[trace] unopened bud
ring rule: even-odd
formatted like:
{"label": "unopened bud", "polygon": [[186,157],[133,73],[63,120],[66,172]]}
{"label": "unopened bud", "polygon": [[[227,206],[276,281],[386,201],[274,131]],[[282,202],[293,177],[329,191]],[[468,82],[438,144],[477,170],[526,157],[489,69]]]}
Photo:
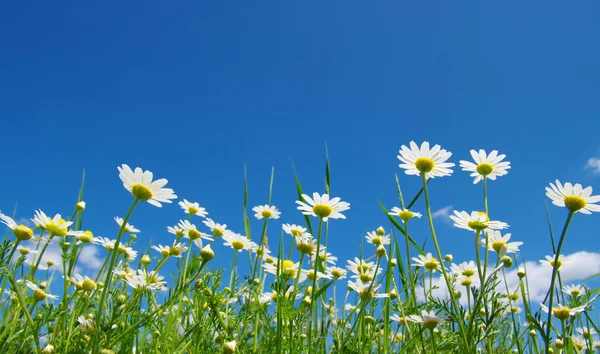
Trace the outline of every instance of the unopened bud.
{"label": "unopened bud", "polygon": [[145,255],[143,256],[142,256],[141,260],[141,264],[144,266],[146,266],[150,264],[151,262],[151,257],[150,259],[149,255]]}
{"label": "unopened bud", "polygon": [[397,260],[396,258],[392,258],[391,260],[390,258],[390,264],[393,268],[394,267],[397,265]]}
{"label": "unopened bud", "polygon": [[561,349],[564,347],[564,342],[560,339],[556,339],[555,344],[556,348]]}
{"label": "unopened bud", "polygon": [[525,269],[523,268],[519,268],[517,272],[518,277],[521,278],[525,277],[526,275]]}
{"label": "unopened bud", "polygon": [[386,255],[386,250],[384,246],[382,245],[381,245],[377,247],[376,252],[377,257],[382,257]]}
{"label": "unopened bud", "polygon": [[385,230],[380,225],[380,227],[376,229],[376,235],[380,236],[384,236],[385,234]]}
{"label": "unopened bud", "polygon": [[453,261],[453,257],[452,254],[446,254],[444,258],[446,262],[451,262]]}
{"label": "unopened bud", "polygon": [[76,203],[75,207],[77,211],[82,212],[80,211],[84,211],[86,207],[86,203],[83,201],[79,201],[81,202]]}
{"label": "unopened bud", "polygon": [[214,251],[211,248],[209,243],[208,245],[207,245],[201,249],[200,254],[201,258],[203,262],[207,262],[213,259],[215,255]]}
{"label": "unopened bud", "polygon": [[503,256],[501,259],[502,262],[505,268],[509,268],[513,266],[513,259],[508,256]]}

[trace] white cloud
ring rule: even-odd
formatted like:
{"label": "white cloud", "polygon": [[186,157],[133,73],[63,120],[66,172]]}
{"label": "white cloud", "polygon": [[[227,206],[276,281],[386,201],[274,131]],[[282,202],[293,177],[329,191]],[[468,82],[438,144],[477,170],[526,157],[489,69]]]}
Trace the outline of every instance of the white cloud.
{"label": "white cloud", "polygon": [[450,220],[449,217],[453,207],[452,205],[449,205],[447,206],[437,210],[432,213],[432,218],[436,219],[437,218],[447,221]]}
{"label": "white cloud", "polygon": [[102,259],[98,257],[98,248],[93,246],[87,246],[82,249],[79,259],[78,266],[84,266],[87,270],[98,271],[101,267],[103,263]]}
{"label": "white cloud", "polygon": [[585,167],[586,169],[590,169],[593,170],[594,173],[599,174],[600,174],[600,158],[594,157],[590,158],[589,158]]}
{"label": "white cloud", "polygon": [[[560,269],[561,280],[563,285],[568,285],[576,283],[590,276],[600,273],[600,253],[594,252],[580,251],[564,256],[562,265]],[[530,300],[534,303],[541,302],[544,298],[550,286],[550,281],[552,268],[543,265],[537,261],[528,261],[524,264],[519,265],[526,268],[526,276]],[[517,268],[513,266],[510,270],[506,270],[506,277],[509,291],[520,293],[519,286],[519,279],[517,275]],[[448,298],[447,289],[445,282],[441,276],[433,278],[433,286],[439,288],[433,290],[433,296],[444,299]],[[424,297],[422,287],[416,289],[419,301],[423,301]],[[459,288],[463,296],[460,298],[461,303],[466,304],[466,294],[463,287]],[[506,286],[502,281],[499,286],[499,292],[506,293]],[[426,276],[425,286],[429,288],[429,280]]]}

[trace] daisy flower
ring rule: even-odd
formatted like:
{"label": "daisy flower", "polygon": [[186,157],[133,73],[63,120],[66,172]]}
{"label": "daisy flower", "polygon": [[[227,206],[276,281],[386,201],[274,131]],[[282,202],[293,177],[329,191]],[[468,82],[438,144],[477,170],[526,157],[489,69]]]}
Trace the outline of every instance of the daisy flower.
{"label": "daisy flower", "polygon": [[303,254],[307,254],[311,255],[315,252],[316,246],[316,242],[317,242],[311,234],[307,233],[306,233],[296,237],[296,246],[297,250]]}
{"label": "daisy flower", "polygon": [[188,249],[188,248],[185,244],[181,243],[176,243],[174,242],[172,246],[169,249],[170,255],[177,258],[181,258],[183,255]]}
{"label": "daisy flower", "polygon": [[373,267],[359,273],[355,273],[350,277],[353,279],[357,279],[363,282],[369,282],[383,271],[380,267],[377,271],[377,273],[374,271],[378,268],[374,267]]}
{"label": "daisy flower", "polygon": [[72,221],[66,221],[62,218],[60,214],[56,214],[53,218],[49,218],[42,210],[37,210],[32,220],[36,225],[38,227],[49,232],[52,236],[65,236],[68,232],[69,227],[72,225]]}
{"label": "daisy flower", "polygon": [[408,318],[409,321],[423,325],[426,329],[433,330],[443,320],[437,317],[434,311],[428,312],[422,309],[421,315],[410,315]]}
{"label": "daisy flower", "polygon": [[586,292],[585,288],[581,285],[576,285],[572,284],[574,285],[569,285],[563,286],[562,291],[565,293],[570,295],[574,297],[580,296],[585,294]]}
{"label": "daisy flower", "polygon": [[33,295],[34,300],[37,302],[44,300],[48,298],[53,300],[57,300],[58,296],[47,293],[29,280],[25,280],[25,285],[34,292]]}
{"label": "daisy flower", "polygon": [[208,218],[202,222],[213,232],[213,236],[215,237],[219,237],[223,236],[227,228],[227,224],[221,224],[215,223],[212,219]]}
{"label": "daisy flower", "polygon": [[414,257],[411,259],[415,262],[411,266],[423,267],[428,270],[434,272],[438,270],[439,270],[440,265],[439,261],[435,258],[433,257],[431,253],[427,253],[426,255],[418,255],[418,257]]}
{"label": "daisy flower", "polygon": [[[128,223],[125,225],[124,232],[138,233],[142,232],[136,228],[132,225]],[[115,217],[114,219],[119,226],[122,227],[124,221],[123,219],[119,217]]]}
{"label": "daisy flower", "polygon": [[393,207],[389,213],[387,214],[394,216],[398,216],[402,221],[407,222],[414,217],[416,217],[420,218],[423,216],[419,213],[410,211],[411,210],[405,209],[401,209],[398,207]]}
{"label": "daisy flower", "polygon": [[128,165],[122,164],[118,169],[120,178],[124,186],[136,199],[148,202],[148,203],[157,207],[162,207],[161,202],[166,203],[172,203],[171,199],[176,199],[177,197],[171,188],[162,188],[168,183],[167,179],[160,179],[153,181],[153,173],[149,171],[142,171],[142,169],[138,167],[133,172]]}
{"label": "daisy flower", "polygon": [[167,229],[168,232],[175,235],[178,238],[180,238],[184,236],[185,234],[184,230],[178,226],[177,225],[175,226],[168,226]]}
{"label": "daisy flower", "polygon": [[177,204],[184,210],[184,213],[192,215],[197,215],[203,218],[209,214],[207,213],[205,208],[201,207],[200,206],[197,202],[192,203],[185,199]]}
{"label": "daisy flower", "polygon": [[334,279],[345,279],[346,277],[346,273],[347,273],[345,269],[337,267],[332,267],[327,269],[327,274],[331,275]]}
{"label": "daisy flower", "polygon": [[591,336],[596,334],[596,332],[593,328],[585,327],[580,327],[575,330],[584,338],[588,338]]}
{"label": "daisy flower", "polygon": [[374,271],[375,267],[375,263],[373,262],[368,262],[362,259],[357,258],[359,257],[354,257],[354,261],[351,260],[347,260],[347,264],[346,268],[350,271],[356,274],[360,274],[366,272],[370,270]]}
{"label": "daisy flower", "polygon": [[376,246],[383,245],[389,245],[391,240],[390,236],[388,235],[383,235],[381,236],[376,234],[378,233],[374,232],[367,232],[367,234],[366,238],[367,242],[372,244]]}
{"label": "daisy flower", "polygon": [[111,251],[114,249],[116,242],[116,240],[112,240],[105,237],[100,237],[96,238],[96,243],[100,245],[106,249],[106,250]]}
{"label": "daisy flower", "polygon": [[252,209],[255,213],[255,217],[258,219],[263,219],[263,218],[267,219],[271,218],[273,219],[277,219],[279,218],[281,214],[275,206],[265,205],[260,205],[252,208]]}
{"label": "daisy flower", "polygon": [[[290,260],[282,260],[272,263],[264,263],[263,268],[265,272],[276,276],[282,276],[285,280],[295,279],[297,275],[300,264],[294,262]],[[301,271],[298,281],[300,283],[306,280],[307,273]],[[278,262],[279,264],[279,275],[277,272]]]}
{"label": "daisy flower", "polygon": [[[490,230],[487,234],[488,239],[487,242],[488,246],[488,250],[493,251],[500,253],[504,246],[505,249],[505,253],[516,253],[519,249],[523,242],[507,242],[511,239],[511,234],[507,233],[503,237],[500,232],[495,230]],[[481,244],[484,248],[486,245],[486,239],[482,237]]]}
{"label": "daisy flower", "polygon": [[243,250],[250,250],[257,249],[258,245],[244,236],[240,234],[228,231],[223,236],[224,245],[232,248],[237,251],[241,252]]}
{"label": "daisy flower", "polygon": [[461,168],[465,171],[472,172],[470,176],[475,177],[474,184],[476,184],[484,178],[487,178],[491,180],[496,180],[497,177],[506,175],[511,167],[509,162],[503,161],[506,156],[505,154],[498,155],[498,150],[493,150],[488,156],[483,149],[480,149],[478,153],[476,150],[470,150],[470,153],[475,163],[468,161],[461,160],[460,163]]}
{"label": "daisy flower", "polygon": [[475,275],[477,271],[477,267],[474,261],[469,261],[471,262],[464,262],[458,265],[453,263],[451,266],[451,269],[454,274],[459,275],[465,276],[469,277]]}
{"label": "daisy flower", "polygon": [[303,215],[310,215],[321,218],[326,221],[330,218],[334,219],[341,218],[345,219],[345,216],[340,212],[350,209],[350,204],[346,202],[342,202],[338,197],[330,199],[330,195],[326,194],[321,195],[315,192],[312,199],[308,195],[304,194],[302,196],[303,201],[295,201],[299,205],[297,209],[302,211]]}
{"label": "daisy flower", "polygon": [[170,255],[170,246],[157,245],[153,245],[150,247],[160,253],[163,257],[169,257]]}
{"label": "daisy flower", "polygon": [[405,169],[405,173],[409,175],[419,175],[424,174],[427,179],[437,177],[450,176],[452,172],[450,168],[454,166],[454,163],[446,162],[453,154],[441,148],[439,144],[430,149],[428,141],[422,142],[420,149],[414,141],[410,141],[410,148],[404,145],[402,145],[397,157],[402,163],[398,167]]}
{"label": "daisy flower", "polygon": [[576,336],[572,336],[571,338],[573,345],[579,350],[577,351],[581,351],[585,349],[587,345],[587,342],[584,336],[578,335]]}
{"label": "daisy flower", "polygon": [[292,236],[297,237],[303,235],[307,230],[307,229],[301,226],[293,224],[283,224],[282,227],[283,231],[288,234]]}
{"label": "daisy flower", "polygon": [[[576,315],[586,310],[587,304],[577,307],[571,309],[568,307],[560,304],[556,304],[558,305],[552,309],[552,314],[557,318],[562,321],[567,319],[571,316]],[[548,314],[548,307],[541,303],[540,304],[541,310]]]}
{"label": "daisy flower", "polygon": [[[335,265],[338,259],[338,257],[334,256],[329,252],[326,251],[325,246],[321,245],[319,252],[319,261],[329,263],[327,264]],[[311,254],[311,263],[314,264],[316,260],[316,256],[313,252],[313,254]]]}
{"label": "daisy flower", "polygon": [[135,289],[140,290],[145,290],[158,291],[167,290],[166,281],[164,281],[164,277],[159,275],[153,271],[147,272],[146,270],[140,269],[133,275],[126,275],[123,280],[130,286]]}
{"label": "daisy flower", "polygon": [[19,240],[23,241],[31,239],[33,236],[33,230],[29,227],[22,224],[18,224],[10,217],[0,212],[0,221],[12,230],[15,237]]}
{"label": "daisy flower", "polygon": [[[546,254],[545,259],[546,260],[542,260],[538,261],[544,266],[547,266],[553,268],[555,263],[556,255],[551,256],[547,255]],[[563,255],[559,255],[558,260],[557,269],[561,267],[565,262]]]}
{"label": "daisy flower", "polygon": [[450,217],[454,222],[454,226],[464,229],[474,231],[482,231],[488,228],[494,230],[504,229],[508,227],[508,224],[498,221],[490,221],[486,213],[474,211],[470,214],[465,211],[459,212],[455,210]]}
{"label": "daisy flower", "polygon": [[90,230],[85,230],[87,231],[69,231],[66,236],[71,236],[76,237],[78,241],[75,243],[78,245],[84,243],[84,244],[91,243],[95,245],[96,241],[93,234]]}
{"label": "daisy flower", "polygon": [[[314,269],[310,269],[306,270],[307,269],[302,269],[301,272],[301,280],[304,276],[305,277],[310,280],[314,280],[314,273],[315,275]],[[334,277],[333,276],[317,271],[317,279],[325,279],[330,280]]]}
{"label": "daisy flower", "polygon": [[591,212],[596,212],[600,211],[600,205],[594,204],[595,203],[600,202],[600,196],[591,196],[592,192],[592,187],[582,188],[581,184],[572,185],[571,183],[567,182],[563,185],[556,179],[556,185],[550,182],[550,187],[546,187],[546,196],[551,199],[553,204],[561,207],[565,207],[572,212],[580,212],[586,214],[591,214]]}
{"label": "daisy flower", "polygon": [[[123,244],[120,244],[117,249],[118,253],[123,254],[126,260],[132,261],[136,259],[138,254],[138,252],[131,247],[124,246]],[[116,244],[116,239],[115,242]]]}
{"label": "daisy flower", "polygon": [[359,297],[364,301],[368,301],[374,298],[385,298],[389,297],[389,294],[379,294],[377,293],[381,286],[380,284],[373,284],[372,282],[364,283],[359,280],[355,282],[351,281],[348,282],[348,288],[358,293]]}
{"label": "daisy flower", "polygon": [[178,227],[182,230],[183,230],[183,237],[188,238],[192,240],[196,240],[200,238],[203,238],[210,241],[214,241],[212,237],[206,234],[201,233],[193,223],[192,225],[189,221],[185,220],[180,220],[180,221],[177,226]]}
{"label": "daisy flower", "polygon": [[479,283],[479,281],[478,277],[467,276],[463,275],[458,275],[455,279],[455,283],[459,284],[466,287],[468,286],[473,287],[478,287]]}

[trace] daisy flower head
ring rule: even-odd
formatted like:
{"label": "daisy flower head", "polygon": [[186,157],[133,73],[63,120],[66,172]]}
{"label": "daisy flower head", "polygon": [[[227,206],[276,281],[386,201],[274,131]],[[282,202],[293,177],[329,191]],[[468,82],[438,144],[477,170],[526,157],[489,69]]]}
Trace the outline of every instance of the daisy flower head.
{"label": "daisy flower head", "polygon": [[219,224],[215,222],[210,218],[208,218],[202,222],[213,232],[213,235],[216,239],[216,237],[220,237],[224,235],[227,229],[227,225],[225,224]]}
{"label": "daisy flower head", "polygon": [[172,203],[171,199],[176,199],[177,197],[171,188],[162,188],[168,183],[167,179],[160,179],[153,181],[153,173],[147,170],[145,171],[138,167],[133,171],[131,169],[128,165],[124,164],[118,167],[119,176],[125,188],[137,199],[141,201],[145,201],[157,207],[162,207],[161,202],[166,203]]}
{"label": "daisy flower head", "polygon": [[207,240],[212,241],[213,239],[212,237],[206,234],[201,233],[194,224],[191,223],[187,220],[180,220],[180,221],[177,226],[179,228],[184,231],[183,232],[183,237],[188,238],[189,238],[193,241],[199,239],[199,238],[203,238]]}
{"label": "daisy flower head", "polygon": [[450,215],[450,217],[454,222],[454,226],[464,229],[469,230],[476,232],[478,231],[480,232],[486,229],[498,230],[507,228],[508,224],[498,221],[490,221],[486,213],[482,212],[474,211],[469,214],[465,211],[458,212],[457,210],[453,211],[454,215]]}
{"label": "daisy flower head", "polygon": [[267,219],[271,218],[273,219],[277,219],[279,218],[281,214],[275,206],[269,205],[260,205],[252,208],[252,209],[255,213],[255,217],[258,219],[263,219],[263,218]]}
{"label": "daisy flower head", "polygon": [[459,264],[458,265],[453,263],[451,266],[451,269],[453,273],[460,276],[460,275],[469,277],[475,275],[477,271],[477,267],[474,261],[469,261],[471,262],[463,262]]}
{"label": "daisy flower head", "polygon": [[423,325],[426,329],[433,330],[443,320],[437,317],[434,311],[430,311],[422,310],[420,315],[410,315],[408,318],[409,321]]}
{"label": "daisy flower head", "polygon": [[329,218],[336,219],[341,218],[345,219],[345,216],[341,212],[350,209],[350,204],[346,202],[343,202],[337,197],[330,199],[330,195],[326,194],[321,195],[315,192],[312,199],[308,195],[304,194],[302,196],[303,201],[295,201],[299,205],[297,209],[302,211],[303,215],[310,215],[321,218],[325,222]]}
{"label": "daisy flower head", "polygon": [[22,224],[18,224],[10,217],[0,212],[0,222],[4,224],[12,230],[14,235],[18,240],[23,241],[31,239],[33,236],[33,230],[29,227]]}
{"label": "daisy flower head", "polygon": [[563,286],[562,291],[567,294],[572,295],[570,296],[577,297],[583,295],[586,293],[585,287],[581,285],[577,285],[573,284],[574,285],[567,285]]}
{"label": "daisy flower head", "polygon": [[170,246],[156,245],[152,245],[152,249],[156,250],[158,252],[165,258],[170,256]]}
{"label": "daisy flower head", "polygon": [[593,328],[585,327],[580,327],[575,330],[582,336],[582,337],[587,339],[588,338],[591,336],[596,334],[596,332]]}
{"label": "daisy flower head", "polygon": [[450,176],[452,172],[451,168],[456,164],[446,162],[453,154],[441,148],[439,144],[430,149],[429,142],[426,141],[422,143],[420,148],[414,141],[410,141],[410,147],[402,145],[397,158],[402,162],[398,167],[405,169],[405,173],[409,175],[424,175],[426,179],[437,177]]}
{"label": "daisy flower head", "polygon": [[25,284],[29,289],[33,291],[33,299],[37,302],[44,300],[48,298],[53,300],[57,300],[59,296],[49,294],[47,293],[42,289],[30,281],[29,280],[25,280]]}
{"label": "daisy flower head", "polygon": [[393,216],[397,216],[406,223],[414,217],[416,217],[421,218],[422,214],[415,212],[413,212],[407,209],[401,209],[398,207],[393,207],[389,213],[388,214]]}
{"label": "daisy flower head", "polygon": [[367,232],[367,234],[366,238],[367,242],[372,244],[376,246],[385,245],[389,245],[391,240],[390,236],[388,235],[379,235],[375,232]]}
{"label": "daisy flower head", "polygon": [[377,293],[381,285],[370,282],[365,283],[359,280],[355,281],[357,282],[351,281],[348,282],[348,288],[358,293],[359,297],[364,301],[368,301],[374,298],[385,298],[389,297],[389,294],[379,294]]}
{"label": "daisy flower head", "polygon": [[293,224],[283,224],[282,227],[283,231],[288,234],[294,237],[297,237],[303,235],[307,230],[307,229],[301,226]]}
{"label": "daisy flower head", "polygon": [[497,177],[506,175],[511,167],[509,161],[503,161],[506,156],[505,154],[498,155],[498,151],[494,150],[488,154],[482,148],[478,152],[475,150],[470,150],[470,153],[475,163],[469,161],[461,160],[460,163],[461,168],[465,171],[472,172],[470,176],[475,177],[474,184],[476,184],[484,178],[487,178],[491,180],[496,180]]}
{"label": "daisy flower head", "polygon": [[[321,262],[325,262],[327,264],[335,265],[338,259],[339,258],[335,256],[329,252],[327,252],[325,246],[321,245],[319,252],[318,260]],[[317,258],[314,252],[311,256],[311,263],[314,264]]]}
{"label": "daisy flower head", "polygon": [[440,265],[439,261],[435,258],[433,257],[431,253],[427,253],[426,255],[421,255],[423,254],[418,255],[418,257],[414,257],[411,259],[415,262],[411,266],[423,267],[428,270],[434,272],[438,270],[439,270]]}
{"label": "daisy flower head", "polygon": [[362,259],[357,258],[359,257],[354,257],[354,261],[350,260],[347,260],[347,264],[346,268],[355,274],[359,274],[364,273],[371,270],[374,270],[375,266],[375,262],[368,262]]}
{"label": "daisy flower head", "polygon": [[584,214],[589,214],[600,211],[600,205],[594,204],[595,203],[600,202],[600,196],[593,196],[591,195],[593,191],[592,187],[582,188],[582,184],[573,184],[566,182],[563,186],[560,181],[556,179],[556,185],[550,182],[550,187],[546,187],[546,196],[551,199],[553,204],[561,207],[565,207],[572,212],[580,212]]}
{"label": "daisy flower head", "polygon": [[175,235],[178,239],[184,236],[185,234],[184,230],[180,227],[177,225],[175,226],[168,226],[167,229],[168,232]]}
{"label": "daisy flower head", "polygon": [[91,243],[95,245],[96,241],[93,234],[90,230],[85,230],[87,231],[69,231],[66,236],[72,236],[76,238],[78,240],[76,244],[78,245],[83,243],[84,244]]}
{"label": "daisy flower head", "polygon": [[[516,253],[519,249],[523,242],[507,242],[511,239],[511,234],[507,233],[503,237],[500,231],[494,230],[490,230],[487,234],[488,239],[487,240],[488,250],[494,251],[500,254],[504,246],[504,253]],[[481,239],[481,244],[484,248],[486,245],[486,239],[485,237]]]}
{"label": "daisy flower head", "polygon": [[331,267],[327,269],[327,273],[337,280],[340,279],[345,279],[346,277],[346,273],[347,273],[345,269],[337,267]]}
{"label": "daisy flower head", "polygon": [[258,245],[247,238],[247,237],[240,234],[228,231],[223,236],[224,245],[230,247],[239,252],[243,250],[252,250],[258,248]]}
{"label": "daisy flower head", "polygon": [[184,213],[191,215],[197,215],[203,218],[207,216],[209,214],[208,213],[205,208],[201,207],[197,202],[192,203],[185,199],[177,204],[184,210]]}
{"label": "daisy flower head", "polygon": [[116,242],[116,240],[112,240],[105,237],[100,237],[96,238],[96,243],[100,245],[106,249],[106,250],[111,251],[114,249]]}
{"label": "daisy flower head", "polygon": [[[584,312],[588,304],[573,308],[572,309],[566,306],[560,304],[556,304],[558,305],[552,309],[552,314],[558,319],[562,321],[567,319],[571,316],[577,315],[579,313]],[[548,307],[541,303],[540,304],[541,310],[547,313],[549,311]]]}
{"label": "daisy flower head", "polygon": [[[277,262],[271,263],[264,263],[263,266],[265,272],[276,276],[280,276],[287,280],[294,279],[296,278],[300,264],[296,263],[290,260],[278,260]],[[307,273],[300,271],[300,277],[298,280],[299,283],[305,281]],[[279,274],[277,273],[278,267],[279,263]]]}
{"label": "daisy flower head", "polygon": [[[544,260],[540,260],[540,262],[543,266],[547,266],[553,268],[555,265],[556,254],[552,256],[546,255]],[[558,260],[556,265],[558,270],[565,262],[563,255],[559,255]]]}
{"label": "daisy flower head", "polygon": [[56,214],[53,218],[49,218],[42,210],[37,210],[32,220],[36,225],[38,227],[49,232],[52,236],[65,236],[68,232],[69,227],[72,225],[72,221],[66,221],[62,218],[60,214]]}
{"label": "daisy flower head", "polygon": [[125,259],[132,261],[136,259],[138,254],[138,252],[131,247],[125,246],[121,243],[118,247],[117,252],[120,254],[124,255]]}
{"label": "daisy flower head", "polygon": [[313,255],[314,251],[315,253],[317,240],[314,239],[311,234],[307,233],[305,233],[300,236],[296,236],[296,246],[297,250],[303,254]]}
{"label": "daisy flower head", "polygon": [[[124,228],[124,232],[138,233],[141,231],[132,225],[128,223],[127,222]],[[123,224],[124,220],[123,219],[119,217],[115,217],[114,219],[119,226],[123,228]]]}

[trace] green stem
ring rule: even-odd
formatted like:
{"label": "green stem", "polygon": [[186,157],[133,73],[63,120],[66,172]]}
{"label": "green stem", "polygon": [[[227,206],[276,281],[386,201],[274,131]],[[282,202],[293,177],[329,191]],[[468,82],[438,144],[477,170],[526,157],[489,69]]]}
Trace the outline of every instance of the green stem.
{"label": "green stem", "polygon": [[34,323],[29,312],[26,307],[26,305],[20,290],[19,290],[15,281],[11,274],[8,278],[17,296],[18,302],[23,312],[32,331],[33,341],[36,348],[36,353],[41,353],[41,350],[39,344],[38,334]]}
{"label": "green stem", "polygon": [[314,275],[311,296],[311,304],[309,320],[308,335],[309,354],[312,354],[312,324],[313,316],[315,305],[315,295],[317,291],[316,287],[317,279],[317,275],[320,252],[321,239],[323,220],[322,216],[319,219],[318,233],[317,242],[317,247],[315,255],[314,270]]}

